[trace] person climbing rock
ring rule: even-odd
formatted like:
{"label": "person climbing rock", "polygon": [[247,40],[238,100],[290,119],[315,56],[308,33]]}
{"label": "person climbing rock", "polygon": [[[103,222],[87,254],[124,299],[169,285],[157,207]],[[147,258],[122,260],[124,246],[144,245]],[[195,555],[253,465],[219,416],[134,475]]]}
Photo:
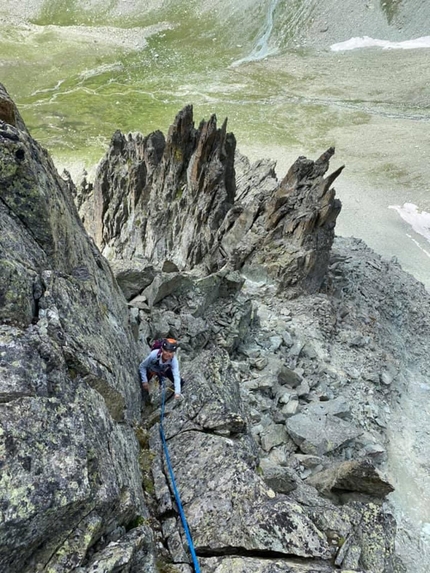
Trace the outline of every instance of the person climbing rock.
{"label": "person climbing rock", "polygon": [[181,397],[181,384],[182,380],[180,376],[179,365],[178,359],[175,355],[178,347],[178,342],[174,339],[170,338],[166,338],[154,344],[150,354],[143,360],[139,366],[139,370],[142,386],[145,391],[149,391],[149,380],[155,375],[160,378],[168,378],[174,385],[174,395],[177,400]]}

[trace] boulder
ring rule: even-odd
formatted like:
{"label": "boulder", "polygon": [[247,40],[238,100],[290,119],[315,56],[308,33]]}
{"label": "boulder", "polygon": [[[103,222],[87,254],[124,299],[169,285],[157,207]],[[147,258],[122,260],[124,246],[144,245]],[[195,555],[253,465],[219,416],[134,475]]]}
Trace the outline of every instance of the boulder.
{"label": "boulder", "polygon": [[314,415],[321,416],[335,416],[345,420],[351,419],[351,409],[350,405],[345,398],[340,396],[331,400],[327,400],[315,402],[306,407],[306,412]]}
{"label": "boulder", "polygon": [[331,491],[354,492],[359,492],[380,498],[385,498],[390,492],[394,491],[394,487],[384,478],[379,470],[368,460],[352,460],[337,464],[318,473],[308,478],[307,482],[323,493]]}
{"label": "boulder", "polygon": [[318,455],[322,455],[335,450],[341,447],[360,435],[362,431],[351,423],[348,423],[335,416],[327,415],[321,415],[312,412],[304,414],[300,413],[286,419],[286,428],[288,433],[300,448],[303,453]]}
{"label": "boulder", "polygon": [[27,129],[17,108],[7,92],[5,87],[0,83],[0,122],[2,122],[18,129],[21,131],[27,132]]}
{"label": "boulder", "polygon": [[298,478],[294,471],[289,468],[280,466],[273,463],[266,459],[261,459],[260,466],[263,473],[263,477],[268,486],[278,493],[288,493],[294,490],[297,486],[297,482]]}
{"label": "boulder", "polygon": [[132,261],[126,261],[116,260],[111,262],[111,267],[117,281],[125,297],[128,301],[140,294],[147,286],[151,284],[155,277],[155,270],[153,266],[142,260],[135,259]]}
{"label": "boulder", "polygon": [[278,377],[278,382],[282,385],[286,385],[292,387],[290,388],[295,388],[300,385],[302,381],[302,377],[298,374],[289,368],[284,365],[279,372]]}

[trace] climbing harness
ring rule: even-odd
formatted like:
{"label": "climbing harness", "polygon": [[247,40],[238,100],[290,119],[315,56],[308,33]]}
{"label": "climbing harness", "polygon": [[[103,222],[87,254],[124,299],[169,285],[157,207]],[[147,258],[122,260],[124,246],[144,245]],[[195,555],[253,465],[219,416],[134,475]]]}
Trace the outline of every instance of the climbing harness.
{"label": "climbing harness", "polygon": [[165,458],[171,481],[172,487],[182,523],[185,532],[193,562],[195,573],[200,573],[200,569],[191,535],[188,526],[185,514],[182,505],[179,493],[176,484],[173,470],[171,464],[164,432],[163,424],[165,405],[165,380],[163,377],[161,380],[162,397],[160,421],[160,436],[162,441]]}

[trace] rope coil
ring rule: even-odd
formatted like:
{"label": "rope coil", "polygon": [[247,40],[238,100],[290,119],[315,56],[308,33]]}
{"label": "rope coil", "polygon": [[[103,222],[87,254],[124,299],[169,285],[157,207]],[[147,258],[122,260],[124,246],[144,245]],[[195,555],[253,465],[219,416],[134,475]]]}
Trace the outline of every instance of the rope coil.
{"label": "rope coil", "polygon": [[200,569],[191,535],[183,508],[178,490],[176,484],[173,469],[171,465],[170,458],[164,432],[163,425],[165,406],[165,380],[161,379],[162,393],[162,399],[160,421],[160,434],[167,467],[169,472],[171,483],[179,513],[186,536],[192,559],[195,573],[200,573]]}

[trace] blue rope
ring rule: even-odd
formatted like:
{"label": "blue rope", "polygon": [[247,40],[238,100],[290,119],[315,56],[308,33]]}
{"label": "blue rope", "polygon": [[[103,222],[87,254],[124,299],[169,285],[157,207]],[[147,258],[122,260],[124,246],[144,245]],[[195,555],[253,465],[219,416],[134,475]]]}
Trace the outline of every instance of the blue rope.
{"label": "blue rope", "polygon": [[162,401],[160,421],[160,434],[163,446],[166,462],[168,469],[176,502],[186,536],[192,558],[195,573],[200,573],[200,569],[190,531],[189,530],[185,514],[182,505],[179,493],[177,489],[173,470],[171,464],[166,441],[164,433],[163,424],[165,405],[165,380],[161,379],[162,389]]}

